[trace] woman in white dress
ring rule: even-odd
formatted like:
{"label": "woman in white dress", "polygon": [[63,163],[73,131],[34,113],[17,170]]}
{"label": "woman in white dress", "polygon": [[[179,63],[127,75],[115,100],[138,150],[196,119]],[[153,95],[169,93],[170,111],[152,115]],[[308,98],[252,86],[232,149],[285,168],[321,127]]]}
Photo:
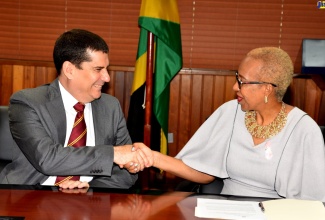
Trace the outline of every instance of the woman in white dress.
{"label": "woman in white dress", "polygon": [[293,74],[293,66],[289,55],[283,50],[273,47],[265,47],[251,50],[241,63],[236,74],[236,81],[233,88],[237,95],[237,100],[229,101],[218,108],[205,122],[198,130],[175,158],[167,156],[155,151],[150,151],[146,148],[140,148],[151,160],[153,166],[194,182],[201,183],[209,183],[217,177],[223,178],[224,184],[221,194],[275,198],[291,198],[317,200],[325,201],[325,153],[324,140],[320,129],[316,122],[304,112],[297,108],[284,103],[282,99],[292,80]]}

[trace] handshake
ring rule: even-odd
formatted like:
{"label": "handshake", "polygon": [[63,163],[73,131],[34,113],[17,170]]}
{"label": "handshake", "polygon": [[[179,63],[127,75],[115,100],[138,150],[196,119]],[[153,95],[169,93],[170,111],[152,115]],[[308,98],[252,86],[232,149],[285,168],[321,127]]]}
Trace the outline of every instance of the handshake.
{"label": "handshake", "polygon": [[155,161],[154,156],[154,151],[153,151],[143,143],[134,143],[133,145],[129,145],[119,146],[114,147],[114,163],[118,164],[120,168],[124,168],[126,169],[131,173],[136,173],[143,170],[145,168],[147,168],[153,166]]}
{"label": "handshake", "polygon": [[[125,168],[131,173],[136,173],[143,170],[145,168],[152,167],[155,163],[155,156],[158,152],[153,151],[148,147],[142,143],[134,143],[133,145],[115,146],[114,149],[114,163],[118,165],[121,168]],[[84,182],[72,180],[67,180],[58,185],[61,191],[67,193],[86,193],[89,187],[89,182]]]}

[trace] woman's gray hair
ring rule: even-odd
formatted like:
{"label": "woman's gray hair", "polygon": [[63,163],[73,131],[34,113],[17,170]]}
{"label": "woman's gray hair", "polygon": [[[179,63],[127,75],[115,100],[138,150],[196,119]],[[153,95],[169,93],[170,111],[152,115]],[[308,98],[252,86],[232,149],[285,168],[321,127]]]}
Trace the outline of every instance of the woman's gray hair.
{"label": "woman's gray hair", "polygon": [[258,76],[259,80],[273,83],[277,85],[275,88],[275,94],[278,101],[282,101],[287,89],[292,82],[293,74],[293,64],[291,59],[289,55],[283,50],[279,48],[273,47],[264,47],[260,48],[257,48],[250,51],[247,55],[247,57],[262,61],[263,64]]}

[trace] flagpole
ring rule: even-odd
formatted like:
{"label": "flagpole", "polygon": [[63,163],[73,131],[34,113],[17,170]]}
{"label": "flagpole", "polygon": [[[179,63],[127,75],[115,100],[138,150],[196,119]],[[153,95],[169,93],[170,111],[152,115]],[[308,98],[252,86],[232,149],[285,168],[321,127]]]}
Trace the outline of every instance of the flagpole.
{"label": "flagpole", "polygon": [[148,32],[148,34],[147,39],[148,37],[147,46],[147,57],[146,78],[146,90],[145,113],[144,134],[144,144],[145,144],[149,147],[150,147],[151,141],[151,125],[152,105],[152,100],[153,94],[152,96],[153,84],[153,73],[154,53],[154,36],[152,32]]}
{"label": "flagpole", "polygon": [[[152,114],[153,88],[153,78],[154,50],[154,36],[152,32],[148,32],[147,39],[147,56],[146,77],[146,87],[145,91],[146,95],[145,108],[145,112],[144,133],[144,144],[149,147],[151,147],[151,118]],[[151,181],[150,169],[145,169],[142,173],[141,177],[142,189],[148,189],[150,188],[149,184]]]}

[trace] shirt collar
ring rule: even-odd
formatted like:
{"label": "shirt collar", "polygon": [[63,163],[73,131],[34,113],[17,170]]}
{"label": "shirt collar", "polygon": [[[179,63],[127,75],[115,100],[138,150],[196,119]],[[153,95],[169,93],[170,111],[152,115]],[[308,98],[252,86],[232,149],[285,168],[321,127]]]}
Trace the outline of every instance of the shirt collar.
{"label": "shirt collar", "polygon": [[60,82],[59,80],[59,86],[61,93],[62,98],[65,109],[65,110],[69,110],[74,108],[72,107],[79,101],[77,100],[64,88]]}

